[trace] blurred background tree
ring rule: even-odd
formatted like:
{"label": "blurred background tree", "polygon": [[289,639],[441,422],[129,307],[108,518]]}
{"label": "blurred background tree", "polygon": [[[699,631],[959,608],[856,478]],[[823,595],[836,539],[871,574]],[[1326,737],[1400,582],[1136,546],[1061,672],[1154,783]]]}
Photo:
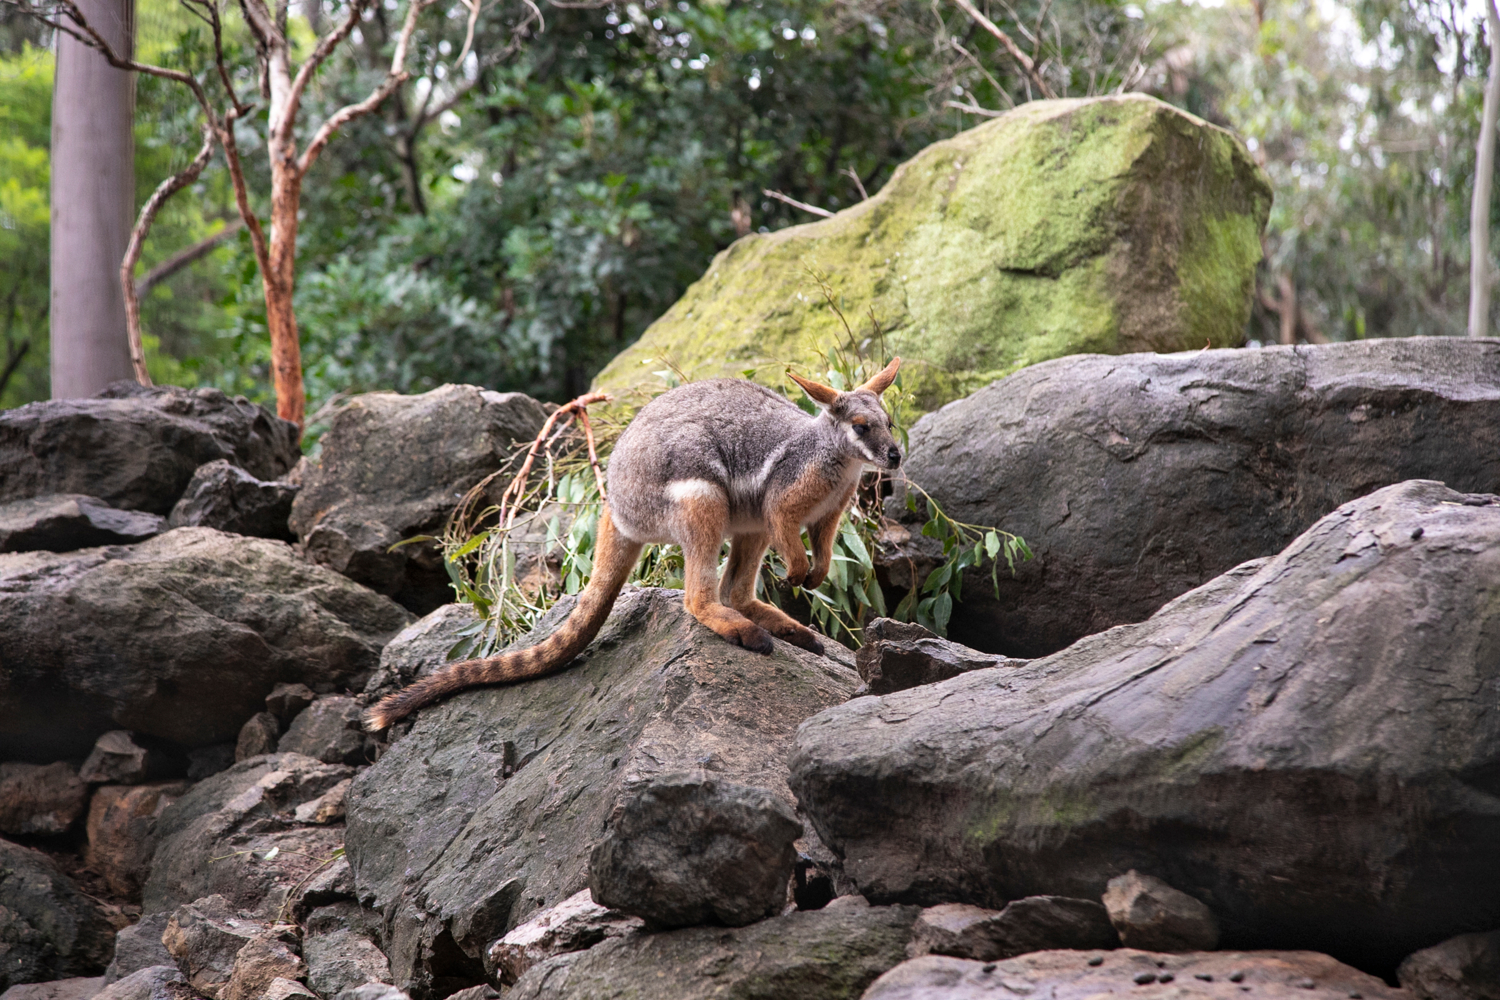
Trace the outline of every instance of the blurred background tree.
{"label": "blurred background tree", "polygon": [[[460,3],[436,7],[416,39],[413,80],[376,115],[349,126],[322,155],[304,193],[298,304],[310,411],[340,392],[387,388],[411,393],[454,380],[566,399],[669,305],[744,228],[775,230],[813,217],[761,194],[764,188],[834,211],[878,190],[900,162],[926,145],[1035,96],[1033,83],[994,37],[955,5],[904,0],[659,0],[585,7],[539,3],[540,27],[524,0],[485,7],[472,48],[461,61],[468,13]],[[1487,55],[1482,8],[1415,0],[1226,0],[1222,5],[1106,0],[991,0],[975,4],[1027,54],[1059,97],[1142,89],[1241,133],[1271,175],[1276,192],[1257,309],[1246,337],[1264,342],[1464,332],[1468,287],[1468,204]],[[19,356],[0,406],[46,395],[46,228],[49,38],[0,7],[0,294],[6,363]],[[241,233],[152,287],[142,306],[154,379],[216,386],[262,399],[268,396],[268,348],[253,256]],[[141,78],[137,97],[136,172],[139,200],[197,149],[196,112],[181,87]],[[223,229],[235,216],[219,158],[193,188],[168,203],[146,248],[141,273]],[[315,84],[311,121],[364,92],[388,63],[395,4],[380,3]],[[171,65],[174,52],[195,44],[190,19],[168,0],[138,0],[138,42],[143,56]],[[334,0],[300,0],[292,21],[324,23],[338,11]]]}

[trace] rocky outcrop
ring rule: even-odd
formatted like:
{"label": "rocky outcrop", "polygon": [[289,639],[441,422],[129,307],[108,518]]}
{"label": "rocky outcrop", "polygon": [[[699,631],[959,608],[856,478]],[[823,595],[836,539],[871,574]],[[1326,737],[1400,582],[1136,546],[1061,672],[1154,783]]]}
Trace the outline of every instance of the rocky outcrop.
{"label": "rocky outcrop", "polygon": [[715,259],[702,279],[595,379],[596,388],[617,389],[654,379],[665,358],[692,377],[733,376],[762,365],[756,377],[780,386],[786,361],[822,368],[817,352],[838,346],[858,350],[807,268],[815,260],[859,339],[878,335],[869,323],[872,310],[891,352],[908,360],[902,381],[929,410],[1028,364],[1079,352],[1168,351],[1238,344],[1243,337],[1271,194],[1268,181],[1233,135],[1151,97],[1130,95],[1095,99],[1030,102],[993,121],[932,145],[901,166],[878,194],[826,220],[740,239]]}
{"label": "rocky outcrop", "polygon": [[1010,902],[1001,912],[961,903],[941,904],[924,910],[914,926],[907,954],[912,957],[930,953],[987,961],[1009,958],[1030,952],[1064,948],[1079,950],[1110,949],[1119,946],[1119,938],[1104,907],[1096,901],[1053,896],[1032,896]]}
{"label": "rocky outcrop", "polygon": [[115,931],[99,904],[79,891],[45,854],[0,839],[0,993],[14,984],[43,982],[73,977],[92,977],[103,972],[112,952]]}
{"label": "rocky outcrop", "polygon": [[984,962],[934,955],[923,956],[898,966],[881,976],[864,994],[862,1000],[995,1000],[1014,997],[1043,996],[1060,1000],[1085,1000],[1090,997],[1127,995],[1140,1000],[1178,1000],[1185,997],[1206,1000],[1239,1000],[1248,995],[1276,1000],[1312,1000],[1317,997],[1359,998],[1363,1000],[1411,1000],[1410,994],[1387,986],[1383,981],[1318,953],[1302,951],[1229,952],[1164,954],[1122,949],[1093,955],[1072,951],[1042,951],[998,962]]}
{"label": "rocky outcrop", "polygon": [[295,903],[294,891],[312,891],[315,876],[330,865],[344,841],[341,826],[299,822],[294,814],[299,805],[319,799],[330,789],[351,776],[352,769],[291,753],[252,758],[197,784],[161,814],[154,827],[157,845],[142,900],[146,913],[163,912],[218,894],[229,908],[253,918],[268,919]]}
{"label": "rocky outcrop", "polygon": [[273,481],[291,469],[298,458],[299,428],[241,397],[231,398],[214,388],[188,390],[170,386],[143,388],[132,382],[120,382],[93,398],[44,401],[0,412],[0,502],[56,494],[84,494],[112,507],[167,515],[199,466],[222,458],[259,478]]}
{"label": "rocky outcrop", "polygon": [[864,683],[861,693],[880,695],[949,679],[972,670],[1025,665],[1025,660],[987,654],[942,638],[919,625],[879,617],[868,624],[862,637],[864,642],[856,653],[857,668]]}
{"label": "rocky outcrop", "polygon": [[[384,912],[385,940],[396,985],[424,997],[440,978],[455,989],[485,981],[484,950],[507,930],[584,888],[588,859],[622,793],[666,773],[699,768],[726,782],[753,783],[787,799],[785,759],[797,723],[813,711],[843,701],[857,684],[850,653],[830,641],[824,658],[778,641],[768,657],[730,646],[683,611],[680,592],[631,588],[623,592],[597,640],[581,658],[557,674],[527,683],[466,691],[421,712],[410,732],[393,743],[376,764],[356,779],[349,795],[347,847],[361,898]],[[564,600],[523,643],[548,634],[572,606]]]}
{"label": "rocky outcrop", "polygon": [[265,482],[226,460],[220,460],[199,466],[166,520],[170,527],[199,526],[245,535],[291,541],[296,540],[288,524],[298,486],[284,481]]}
{"label": "rocky outcrop", "polygon": [[76,494],[48,494],[0,504],[0,552],[47,551],[63,552],[91,546],[134,543],[160,533],[165,527],[164,519],[157,514],[115,509],[92,497]]}
{"label": "rocky outcrop", "polygon": [[804,832],[789,803],[768,790],[721,781],[703,771],[659,776],[628,793],[607,821],[605,834],[589,858],[589,889],[595,902],[643,918],[651,927],[668,928],[713,923],[741,926],[779,913],[787,903],[787,888],[796,858],[794,843]]}
{"label": "rocky outcrop", "polygon": [[1397,976],[1401,985],[1421,1000],[1500,1000],[1500,930],[1484,933],[1474,933],[1459,935],[1408,956],[1398,967]]}
{"label": "rocky outcrop", "polygon": [[101,733],[123,728],[190,748],[234,740],[242,723],[263,707],[265,697],[279,680],[303,682],[326,689],[363,685],[377,663],[382,643],[410,620],[404,609],[330,571],[305,563],[284,543],[231,535],[204,528],[180,528],[135,546],[90,549],[68,554],[30,553],[0,555],[0,738],[0,756],[45,762],[85,756]]}
{"label": "rocky outcrop", "polygon": [[[1500,340],[1413,338],[1253,350],[1065,358],[1027,369],[921,419],[911,431],[907,473],[959,521],[1004,527],[1025,537],[1038,556],[1011,579],[1001,567],[997,600],[988,566],[967,578],[949,629],[951,639],[990,652],[1031,658],[1057,651],[1080,637],[1146,618],[1167,601],[1248,559],[1272,555],[1334,507],[1387,485],[1411,479],[1436,479],[1461,492],[1500,492]],[[913,530],[911,538],[885,557],[888,578],[901,589],[910,584],[905,553],[930,566],[929,543]]]}
{"label": "rocky outcrop", "polygon": [[678,1000],[750,1000],[754,998],[796,998],[800,1000],[852,1000],[879,974],[901,961],[916,907],[844,907],[793,913],[734,929],[698,927],[657,934],[614,938],[587,950],[552,958],[530,969],[506,996],[506,1000],[590,1000],[600,997],[658,997]]}
{"label": "rocky outcrop", "polygon": [[513,453],[518,442],[530,444],[546,419],[546,410],[538,401],[519,393],[501,394],[472,386],[448,385],[414,397],[384,392],[359,395],[340,407],[320,443],[320,455],[306,466],[301,490],[293,504],[290,524],[312,559],[393,598],[421,615],[453,599],[438,549],[429,543],[406,545],[392,551],[391,545],[416,536],[437,534],[467,490],[498,469]]}
{"label": "rocky outcrop", "polygon": [[83,814],[88,802],[88,789],[72,766],[64,762],[58,762],[45,766],[22,763],[0,763],[0,832],[8,835],[59,834],[69,829]]}
{"label": "rocky outcrop", "polygon": [[872,901],[997,903],[1040,892],[1095,899],[1122,868],[1155,875],[1210,907],[1229,947],[1310,946],[1369,969],[1388,972],[1398,957],[1472,926],[1500,926],[1500,899],[1490,889],[1500,877],[1500,734],[1492,707],[1500,682],[1500,497],[1459,493],[1421,480],[1379,490],[1324,517],[1275,558],[1245,565],[1170,603],[1145,623],[1114,629],[1023,667],[974,671],[945,682],[827,709],[802,725],[792,760],[792,788],[822,839],[845,858],[845,871]]}

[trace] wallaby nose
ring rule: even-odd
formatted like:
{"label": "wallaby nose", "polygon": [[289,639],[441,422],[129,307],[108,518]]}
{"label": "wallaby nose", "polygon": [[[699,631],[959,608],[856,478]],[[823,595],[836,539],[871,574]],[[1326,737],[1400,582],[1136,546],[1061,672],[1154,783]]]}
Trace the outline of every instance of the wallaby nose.
{"label": "wallaby nose", "polygon": [[899,466],[901,459],[901,455],[897,447],[891,446],[888,450],[887,456],[889,468],[895,468]]}

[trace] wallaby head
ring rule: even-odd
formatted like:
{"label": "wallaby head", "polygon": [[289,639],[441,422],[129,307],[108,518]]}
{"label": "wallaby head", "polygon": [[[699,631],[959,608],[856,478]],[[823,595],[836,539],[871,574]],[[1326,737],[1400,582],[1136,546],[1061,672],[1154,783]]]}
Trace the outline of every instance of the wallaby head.
{"label": "wallaby head", "polygon": [[790,376],[826,414],[845,435],[853,452],[878,468],[896,469],[901,461],[901,453],[895,438],[893,421],[882,405],[880,397],[893,382],[902,360],[897,356],[883,369],[864,384],[850,391],[842,392],[831,387],[788,372]]}

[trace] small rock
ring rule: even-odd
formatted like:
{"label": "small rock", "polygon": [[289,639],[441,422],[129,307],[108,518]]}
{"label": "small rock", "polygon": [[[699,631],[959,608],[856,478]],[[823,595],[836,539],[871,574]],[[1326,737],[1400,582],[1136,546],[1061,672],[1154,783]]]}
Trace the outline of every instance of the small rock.
{"label": "small rock", "polygon": [[0,834],[57,834],[66,831],[83,813],[88,799],[88,789],[69,763],[59,762],[43,766],[24,763],[0,763]]}
{"label": "small rock", "polygon": [[864,631],[864,643],[856,653],[856,665],[869,695],[881,695],[921,685],[939,682],[972,670],[1003,666],[1020,666],[1029,661],[997,655],[985,654],[939,637],[919,625],[878,617]]}
{"label": "small rock", "polygon": [[279,977],[272,980],[262,995],[261,1000],[305,1000],[321,1000],[314,993],[301,983],[294,980]]}
{"label": "small rock", "polygon": [[305,684],[281,682],[277,684],[266,698],[266,709],[283,722],[287,722],[315,701],[317,696],[313,690]]}
{"label": "small rock", "polygon": [[295,980],[308,974],[308,967],[285,943],[270,935],[261,935],[249,942],[236,954],[230,979],[227,985],[219,994],[220,1000],[258,1000],[275,979]]}
{"label": "small rock", "polygon": [[1209,908],[1200,901],[1168,885],[1159,879],[1132,870],[1110,880],[1103,899],[1110,920],[1126,947],[1158,951],[1212,950],[1217,947],[1219,936],[1218,924]]}
{"label": "small rock", "polygon": [[281,729],[279,721],[270,712],[260,712],[251,717],[241,728],[236,742],[234,759],[236,763],[255,757],[276,752]]}
{"label": "small rock", "polygon": [[170,913],[144,914],[137,922],[116,932],[113,958],[104,973],[105,986],[111,985],[138,971],[156,966],[175,966],[175,959],[162,942],[162,936],[171,917]]}
{"label": "small rock", "polygon": [[459,991],[449,996],[448,1000],[496,1000],[500,995],[498,991],[486,984],[480,984]]}
{"label": "small rock", "polygon": [[487,951],[488,965],[503,984],[512,985],[531,967],[553,956],[589,948],[608,937],[625,936],[639,932],[644,925],[642,920],[607,908],[594,902],[588,890],[582,890],[555,906],[537,914],[490,945]]}
{"label": "small rock", "polygon": [[193,987],[217,998],[233,976],[239,951],[263,935],[267,929],[265,924],[241,917],[223,896],[213,895],[179,907],[172,912],[162,938],[163,943],[187,977]]}
{"label": "small rock", "polygon": [[627,795],[610,820],[608,833],[590,855],[588,884],[595,902],[636,915],[659,927],[677,927],[716,922],[738,927],[781,912],[796,855],[793,843],[804,831],[791,808],[769,790],[722,782],[702,772],[661,776]]}
{"label": "small rock", "polygon": [[1131,980],[1138,985],[1145,985],[1156,982],[1158,977],[1156,973],[1151,971],[1143,971],[1136,974]]}
{"label": "small rock", "polygon": [[331,997],[373,981],[383,981],[391,977],[388,959],[365,932],[364,916],[355,903],[345,903],[316,910],[307,919],[303,944],[304,956],[308,966],[307,982],[320,996]]}
{"label": "small rock", "polygon": [[78,890],[47,855],[0,839],[0,992],[18,983],[32,983],[99,974],[107,964],[114,941],[115,928],[99,903]]}
{"label": "small rock", "polygon": [[86,782],[102,784],[137,784],[146,780],[148,769],[148,750],[136,743],[131,733],[125,730],[114,730],[101,735],[96,741],[93,749],[80,770],[79,777]]}
{"label": "small rock", "polygon": [[965,904],[944,904],[925,909],[913,929],[913,937],[907,949],[908,957],[934,953],[987,961],[1012,957],[1029,952],[1065,947],[1080,950],[1116,948],[1119,941],[1103,905],[1092,901],[1056,896],[1035,896],[1013,901],[1000,912]]}
{"label": "small rock", "polygon": [[77,977],[47,982],[16,985],[0,993],[0,1000],[89,1000],[103,990],[105,983],[104,977]]}
{"label": "small rock", "polygon": [[157,818],[188,789],[189,783],[180,781],[140,785],[107,785],[97,788],[91,800],[87,823],[87,842],[85,859],[91,868],[102,876],[113,891],[126,898],[137,898],[149,872],[149,865],[156,846],[153,830]]}
{"label": "small rock", "polygon": [[0,552],[50,551],[63,552],[98,546],[139,542],[164,530],[164,520],[158,515],[141,511],[118,510],[93,497],[79,494],[49,494],[0,504]]}
{"label": "small rock", "polygon": [[224,459],[200,465],[167,518],[170,527],[203,526],[237,534],[290,541],[295,540],[287,524],[298,487],[282,481],[265,482]]}
{"label": "small rock", "polygon": [[297,806],[294,811],[294,819],[300,823],[326,824],[342,819],[345,814],[345,802],[352,779],[346,779],[331,788],[320,797]]}
{"label": "small rock", "polygon": [[1292,985],[1298,988],[1305,989],[1312,989],[1316,988],[1316,982],[1310,978],[1304,977],[1294,981]]}
{"label": "small rock", "polygon": [[1397,977],[1402,986],[1423,1000],[1500,1000],[1500,930],[1483,933],[1473,933],[1460,935],[1409,955],[1397,968]]}
{"label": "small rock", "polygon": [[410,1000],[409,995],[391,984],[380,982],[370,982],[355,988],[343,991],[336,995],[335,1000]]}
{"label": "small rock", "polygon": [[329,763],[358,764],[369,763],[373,758],[373,742],[363,729],[361,719],[363,708],[354,698],[340,695],[320,697],[296,716],[277,744],[277,751],[299,753]]}
{"label": "small rock", "polygon": [[95,996],[94,1000],[195,1000],[202,995],[188,983],[186,977],[174,964],[142,968],[112,984]]}

